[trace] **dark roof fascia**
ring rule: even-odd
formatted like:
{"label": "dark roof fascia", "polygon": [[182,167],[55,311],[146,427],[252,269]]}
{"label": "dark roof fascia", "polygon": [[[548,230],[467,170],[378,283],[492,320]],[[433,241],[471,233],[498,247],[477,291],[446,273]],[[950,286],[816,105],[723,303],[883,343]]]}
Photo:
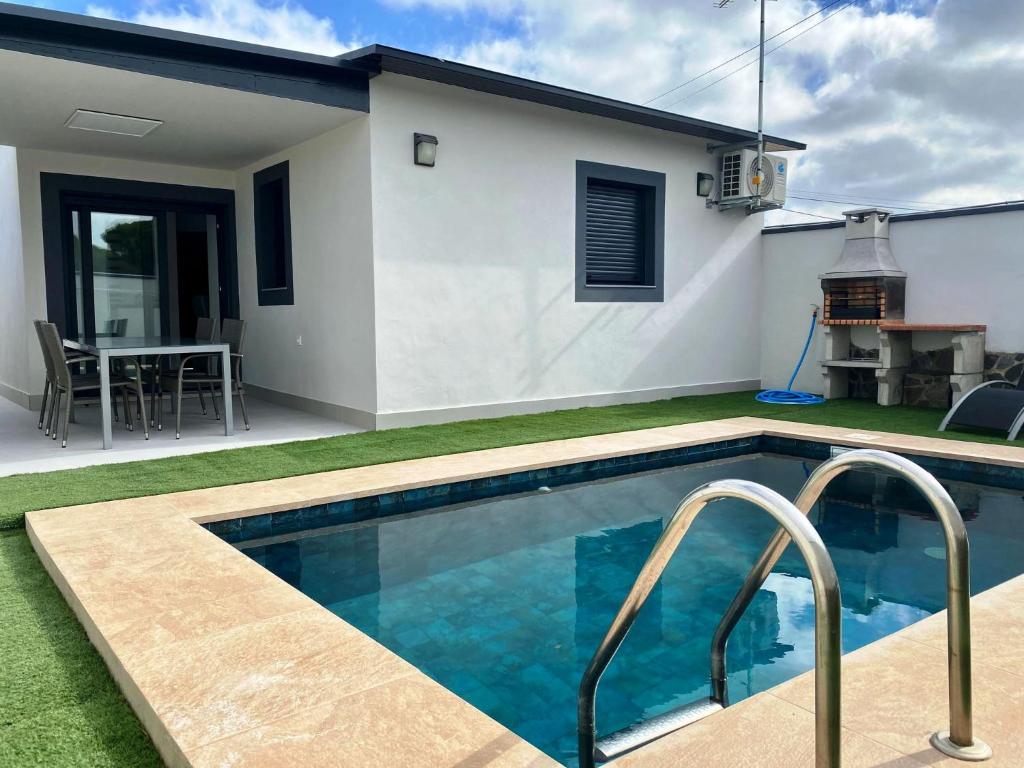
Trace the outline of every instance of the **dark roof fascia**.
{"label": "dark roof fascia", "polygon": [[[647,126],[729,144],[756,141],[757,134],[753,132],[560,87],[381,45],[373,45],[341,55],[340,59],[352,62],[361,62],[379,70],[443,83],[474,90]],[[766,143],[774,145],[780,150],[803,150],[807,146],[803,143],[766,135]]]}
{"label": "dark roof fascia", "polygon": [[[890,222],[896,223],[979,215],[1020,211],[1024,211],[1024,201],[1013,201],[1006,203],[1001,203],[972,206],[932,211],[901,214],[895,214],[890,217]],[[822,230],[845,227],[845,221],[829,221],[809,223],[769,226],[762,229],[762,234],[768,235],[817,230]]]}
{"label": "dark roof fascia", "polygon": [[369,75],[364,66],[339,59],[116,21],[0,2],[0,48],[15,51],[261,94],[367,112],[369,108]]}

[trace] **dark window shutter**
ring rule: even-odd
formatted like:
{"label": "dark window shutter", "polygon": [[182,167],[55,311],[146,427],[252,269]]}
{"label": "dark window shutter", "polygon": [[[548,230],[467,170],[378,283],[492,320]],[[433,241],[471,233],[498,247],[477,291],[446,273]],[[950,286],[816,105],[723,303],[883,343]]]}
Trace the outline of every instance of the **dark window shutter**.
{"label": "dark window shutter", "polygon": [[639,188],[590,179],[587,183],[586,208],[586,284],[591,285],[640,285],[645,282],[644,213],[644,192]]}

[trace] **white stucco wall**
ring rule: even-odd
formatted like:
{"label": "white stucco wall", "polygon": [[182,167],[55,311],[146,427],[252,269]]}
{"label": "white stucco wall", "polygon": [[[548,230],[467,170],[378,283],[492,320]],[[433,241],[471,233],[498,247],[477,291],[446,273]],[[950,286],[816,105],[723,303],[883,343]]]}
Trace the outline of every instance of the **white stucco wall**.
{"label": "white stucco wall", "polygon": [[[244,380],[265,389],[340,408],[323,412],[359,422],[359,414],[344,409],[370,414],[375,411],[372,228],[370,200],[369,122],[365,116],[316,138],[265,159],[238,172],[236,195],[241,316],[248,321]],[[294,306],[258,306],[253,223],[253,173],[286,160],[289,164],[290,213],[294,290]]]}
{"label": "white stucco wall", "polygon": [[[23,263],[24,267],[21,282],[23,301],[21,313],[23,326],[17,331],[26,342],[24,377],[18,386],[27,394],[38,395],[42,392],[44,376],[42,359],[31,323],[34,319],[47,317],[46,309],[40,187],[40,173],[48,172],[230,189],[234,189],[234,174],[228,171],[35,150],[17,149],[17,183],[20,202],[20,220]],[[4,175],[0,185],[8,184]],[[6,349],[9,342],[5,339],[2,347]]]}
{"label": "white stucco wall", "polygon": [[[715,171],[703,140],[390,74],[371,80],[371,113],[378,406],[384,424],[556,408],[589,403],[655,399],[677,392],[753,386],[759,375],[761,271],[759,217],[708,210],[694,192],[697,171]],[[579,159],[666,173],[665,296],[664,303],[577,303],[574,298],[575,163]],[[432,170],[412,164],[412,133],[431,133],[439,138],[438,162]]]}
{"label": "white stucco wall", "polygon": [[28,404],[26,395],[28,388],[27,361],[28,344],[35,341],[35,333],[25,323],[24,273],[17,168],[17,151],[12,147],[0,146],[0,277],[0,327],[4,339],[0,343],[0,393],[24,405]]}
{"label": "white stucco wall", "polygon": [[[1024,352],[1024,219],[1024,210],[912,221],[894,221],[891,227],[892,249],[900,266],[907,272],[906,321],[928,323],[982,323],[988,326],[986,347],[989,351]],[[811,304],[822,304],[819,276],[837,261],[843,247],[844,233],[842,227],[766,234],[763,239],[763,267],[764,281],[761,321],[761,375],[765,387],[784,387],[798,357],[807,331]],[[815,393],[822,390],[821,367],[816,364],[823,354],[820,327],[796,386]],[[934,346],[934,340],[923,337],[919,346]]]}

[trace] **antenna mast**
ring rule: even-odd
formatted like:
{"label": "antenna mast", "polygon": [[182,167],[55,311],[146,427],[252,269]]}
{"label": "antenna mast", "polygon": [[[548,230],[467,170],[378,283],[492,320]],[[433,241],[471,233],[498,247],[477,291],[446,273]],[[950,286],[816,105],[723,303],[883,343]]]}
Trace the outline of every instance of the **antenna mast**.
{"label": "antenna mast", "polygon": [[[764,111],[764,74],[765,52],[765,16],[766,0],[760,0],[759,69],[757,143],[757,151],[756,174],[752,181],[756,189],[754,208],[759,208],[761,204],[761,191],[763,179],[764,139],[763,127]],[[714,0],[715,7],[723,8],[730,4],[733,0]]]}

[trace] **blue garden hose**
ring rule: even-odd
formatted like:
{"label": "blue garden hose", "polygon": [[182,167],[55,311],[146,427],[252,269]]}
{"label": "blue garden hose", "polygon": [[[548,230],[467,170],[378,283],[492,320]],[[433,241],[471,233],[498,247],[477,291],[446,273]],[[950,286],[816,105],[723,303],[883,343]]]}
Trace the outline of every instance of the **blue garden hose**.
{"label": "blue garden hose", "polygon": [[792,388],[809,349],[815,329],[818,310],[816,306],[813,312],[807,337],[801,355],[785,390],[765,390],[757,394],[755,399],[761,402],[774,404],[797,405],[811,405],[824,403],[824,398],[807,392],[793,391]]}

